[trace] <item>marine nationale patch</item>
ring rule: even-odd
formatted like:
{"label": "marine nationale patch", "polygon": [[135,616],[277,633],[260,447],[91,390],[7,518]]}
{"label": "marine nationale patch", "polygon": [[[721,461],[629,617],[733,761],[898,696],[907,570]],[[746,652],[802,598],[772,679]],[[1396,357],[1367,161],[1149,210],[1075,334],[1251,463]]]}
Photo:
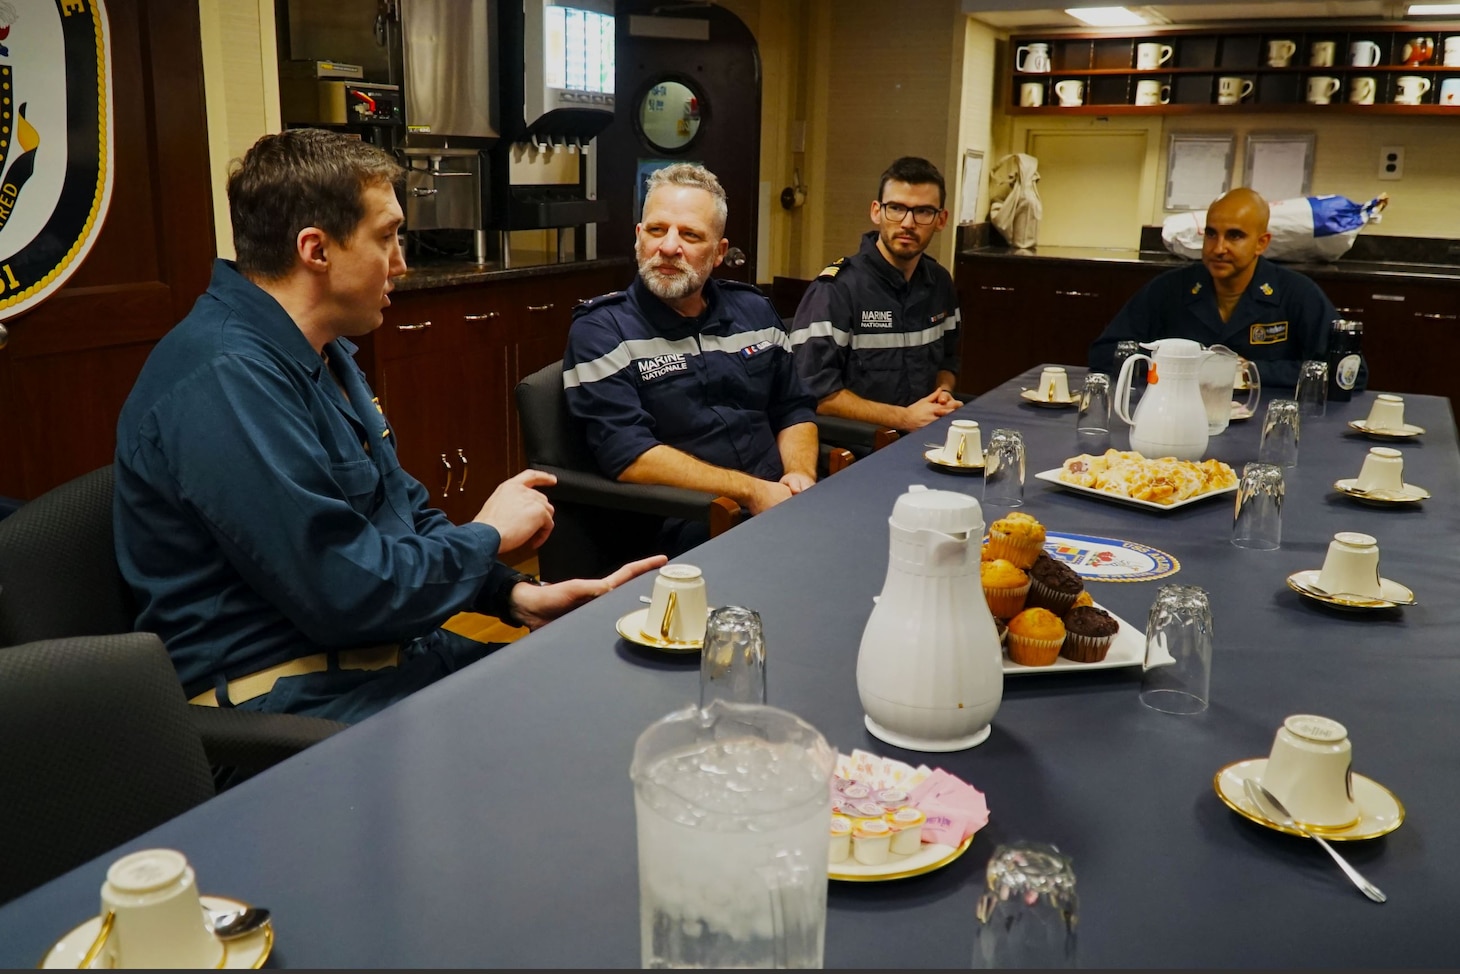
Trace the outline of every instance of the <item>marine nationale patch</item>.
{"label": "marine nationale patch", "polygon": [[113,184],[113,122],[108,18],[102,0],[10,0],[0,3],[0,319],[7,319],[30,309],[54,293],[83,262],[103,224]]}
{"label": "marine nationale patch", "polygon": [[1253,345],[1267,345],[1285,342],[1288,338],[1289,325],[1287,321],[1268,323],[1256,323],[1250,326],[1249,333],[1249,343]]}

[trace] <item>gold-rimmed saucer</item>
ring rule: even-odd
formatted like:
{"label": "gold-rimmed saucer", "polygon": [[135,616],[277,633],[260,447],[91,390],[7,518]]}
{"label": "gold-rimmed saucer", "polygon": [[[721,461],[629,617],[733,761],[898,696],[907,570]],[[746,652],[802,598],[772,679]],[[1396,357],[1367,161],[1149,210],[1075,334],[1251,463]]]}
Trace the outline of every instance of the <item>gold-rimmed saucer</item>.
{"label": "gold-rimmed saucer", "polygon": [[647,634],[644,629],[648,617],[649,607],[644,607],[632,611],[618,619],[615,627],[618,635],[627,641],[645,647],[675,653],[684,653],[699,652],[702,647],[702,640],[680,641],[664,639]]}
{"label": "gold-rimmed saucer", "polygon": [[1295,572],[1286,579],[1288,587],[1302,596],[1335,608],[1354,611],[1364,611],[1416,605],[1417,601],[1411,589],[1388,578],[1380,578],[1380,598],[1369,598],[1352,594],[1330,594],[1319,586],[1320,569]]}
{"label": "gold-rimmed saucer", "polygon": [[[1357,822],[1342,829],[1312,829],[1330,841],[1352,841],[1376,838],[1392,832],[1401,825],[1405,817],[1405,810],[1399,799],[1387,788],[1370,778],[1355,772],[1351,774],[1354,800],[1361,814]],[[1274,831],[1301,836],[1297,830],[1275,823],[1262,814],[1245,794],[1243,782],[1249,778],[1261,780],[1268,758],[1254,758],[1229,764],[1218,771],[1213,778],[1214,789],[1222,802],[1239,815]]]}
{"label": "gold-rimmed saucer", "polygon": [[1423,488],[1405,483],[1400,491],[1385,488],[1361,489],[1356,486],[1356,478],[1347,478],[1335,482],[1333,486],[1336,491],[1362,503],[1380,506],[1407,505],[1416,503],[1430,498],[1430,492]]}
{"label": "gold-rimmed saucer", "polygon": [[1396,428],[1370,427],[1367,420],[1355,420],[1348,423],[1348,427],[1376,439],[1387,440],[1398,440],[1409,439],[1425,433],[1425,428],[1413,424],[1405,423]]}
{"label": "gold-rimmed saucer", "polygon": [[893,880],[922,875],[941,868],[959,858],[969,848],[974,836],[970,835],[956,848],[945,844],[925,843],[918,851],[906,856],[894,856],[882,864],[871,866],[858,862],[849,855],[846,860],[829,864],[828,875],[830,879],[854,882],[872,882]]}
{"label": "gold-rimmed saucer", "polygon": [[943,448],[937,447],[926,451],[923,455],[926,461],[940,468],[961,473],[971,473],[982,472],[984,467],[984,458],[982,454],[976,454],[966,463],[960,463],[954,460],[950,460],[945,457]]}
{"label": "gold-rimmed saucer", "polygon": [[1067,408],[1078,404],[1078,397],[1072,397],[1061,399],[1047,399],[1036,390],[1030,389],[1025,389],[1020,391],[1020,398],[1033,405],[1046,408],[1059,409]]}
{"label": "gold-rimmed saucer", "polygon": [[[102,920],[101,916],[93,916],[67,933],[52,946],[39,966],[43,969],[77,969],[100,931]],[[220,969],[261,969],[271,953],[274,939],[273,926],[271,920],[249,934],[225,942],[225,953]],[[227,897],[203,895],[199,897],[204,908],[214,913],[234,912],[249,909],[248,903]]]}

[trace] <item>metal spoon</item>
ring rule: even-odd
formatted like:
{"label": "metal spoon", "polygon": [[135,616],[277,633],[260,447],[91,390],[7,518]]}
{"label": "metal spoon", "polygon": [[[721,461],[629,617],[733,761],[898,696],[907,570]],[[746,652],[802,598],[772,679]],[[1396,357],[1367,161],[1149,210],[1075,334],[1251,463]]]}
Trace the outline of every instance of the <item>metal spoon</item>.
{"label": "metal spoon", "polygon": [[211,917],[213,934],[221,940],[233,940],[249,935],[269,923],[271,918],[270,911],[265,908],[248,907],[242,910],[212,913]]}
{"label": "metal spoon", "polygon": [[1386,895],[1366,879],[1326,841],[1318,835],[1308,831],[1296,822],[1286,808],[1259,782],[1252,778],[1245,778],[1244,787],[1249,798],[1263,815],[1275,823],[1294,830],[1318,842],[1328,853],[1357,887],[1371,900],[1377,903],[1384,903],[1387,899]]}

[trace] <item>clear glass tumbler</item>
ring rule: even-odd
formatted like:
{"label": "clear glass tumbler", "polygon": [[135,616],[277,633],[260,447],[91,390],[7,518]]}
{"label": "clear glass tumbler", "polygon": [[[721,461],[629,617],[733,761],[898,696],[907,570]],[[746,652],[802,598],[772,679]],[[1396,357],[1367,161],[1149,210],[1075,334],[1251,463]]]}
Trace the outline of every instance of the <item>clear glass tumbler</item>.
{"label": "clear glass tumbler", "polygon": [[761,619],[755,611],[737,606],[725,606],[712,611],[708,617],[701,657],[700,682],[700,707],[707,707],[713,699],[723,699],[731,702],[762,704],[766,701],[765,649]]}
{"label": "clear glass tumbler", "polygon": [[1076,435],[1077,447],[1082,453],[1100,454],[1110,447],[1110,421],[1111,409],[1110,376],[1098,371],[1086,374],[1079,398],[1079,407],[1076,422]]}
{"label": "clear glass tumbler", "polygon": [[1197,586],[1168,585],[1161,588],[1149,611],[1146,631],[1147,655],[1140,693],[1141,704],[1161,712],[1184,715],[1199,714],[1207,709],[1210,695],[1210,674],[1213,643],[1213,626],[1208,594]]}
{"label": "clear glass tumbler", "polygon": [[1281,543],[1281,514],[1285,492],[1282,468],[1275,464],[1251,462],[1244,466],[1237,492],[1231,540],[1234,545],[1247,548],[1270,550],[1279,548]]}
{"label": "clear glass tumbler", "polygon": [[985,469],[983,481],[983,506],[1011,508],[1022,506],[1025,475],[1025,445],[1020,431],[1004,428],[992,430],[985,452]]}
{"label": "clear glass tumbler", "polygon": [[1328,365],[1326,361],[1309,360],[1302,362],[1294,397],[1299,404],[1300,413],[1304,416],[1319,417],[1326,415],[1326,403],[1328,383]]}
{"label": "clear glass tumbler", "polygon": [[1259,450],[1259,461],[1283,467],[1297,467],[1301,422],[1298,403],[1294,400],[1276,399],[1269,402],[1263,425]]}
{"label": "clear glass tumbler", "polygon": [[979,969],[1027,968],[1073,968],[1076,964],[1077,897],[1071,860],[1052,845],[1024,842],[998,846],[987,866],[987,890],[978,900],[972,968]]}

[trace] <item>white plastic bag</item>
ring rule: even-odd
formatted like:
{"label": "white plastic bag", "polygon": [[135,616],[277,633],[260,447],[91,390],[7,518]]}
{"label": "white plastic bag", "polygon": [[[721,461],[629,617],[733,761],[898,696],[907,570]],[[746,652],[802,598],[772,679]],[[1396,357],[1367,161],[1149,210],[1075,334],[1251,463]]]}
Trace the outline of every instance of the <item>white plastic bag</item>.
{"label": "white plastic bag", "polygon": [[990,172],[990,221],[1012,248],[1019,249],[1031,249],[1036,246],[1038,227],[1042,214],[1042,203],[1036,185],[1039,179],[1037,158],[1026,154],[1012,154],[1002,158]]}
{"label": "white plastic bag", "polygon": [[[1269,228],[1272,238],[1264,256],[1274,260],[1296,262],[1335,261],[1349,250],[1361,228],[1369,222],[1380,222],[1382,211],[1389,201],[1386,193],[1364,204],[1334,195],[1295,198],[1270,202]],[[1163,222],[1162,239],[1169,251],[1189,259],[1201,259],[1206,215],[1205,210],[1174,214]]]}

